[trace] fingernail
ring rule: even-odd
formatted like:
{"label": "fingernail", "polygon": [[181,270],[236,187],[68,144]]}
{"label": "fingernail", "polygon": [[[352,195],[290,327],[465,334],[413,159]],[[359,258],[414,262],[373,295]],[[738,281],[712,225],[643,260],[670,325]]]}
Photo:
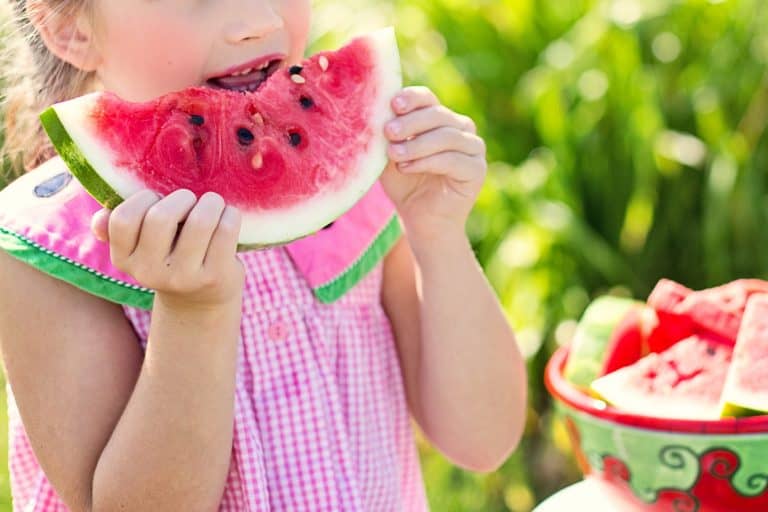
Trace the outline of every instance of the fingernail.
{"label": "fingernail", "polygon": [[394,103],[395,107],[399,110],[403,110],[405,109],[407,105],[406,101],[403,97],[399,96],[395,98]]}
{"label": "fingernail", "polygon": [[400,132],[402,128],[400,123],[396,121],[393,121],[388,124],[389,131],[394,135],[398,135]]}
{"label": "fingernail", "polygon": [[404,156],[406,153],[406,149],[404,145],[400,144],[395,144],[393,145],[392,146],[393,152],[398,156]]}

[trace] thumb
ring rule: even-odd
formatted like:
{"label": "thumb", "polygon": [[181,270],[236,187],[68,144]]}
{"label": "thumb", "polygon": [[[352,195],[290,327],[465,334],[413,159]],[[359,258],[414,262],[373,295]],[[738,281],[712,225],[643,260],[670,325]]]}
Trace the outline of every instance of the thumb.
{"label": "thumb", "polygon": [[101,209],[92,216],[91,223],[91,229],[95,237],[102,242],[107,242],[109,238],[108,229],[109,217],[111,213],[111,210],[105,209]]}

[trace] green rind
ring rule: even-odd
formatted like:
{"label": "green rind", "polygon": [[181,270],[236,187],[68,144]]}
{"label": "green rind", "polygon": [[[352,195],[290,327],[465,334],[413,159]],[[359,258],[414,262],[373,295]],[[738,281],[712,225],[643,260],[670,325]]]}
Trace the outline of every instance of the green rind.
{"label": "green rind", "polygon": [[41,122],[56,150],[71,171],[89,193],[102,205],[107,208],[112,209],[124,201],[114,190],[111,186],[104,181],[82,153],[61,121],[54,107],[49,107],[40,116]]}
{"label": "green rind", "polygon": [[363,254],[343,272],[331,281],[319,287],[314,290],[315,295],[320,302],[328,304],[337,300],[353,287],[369,272],[375,267],[394,245],[402,233],[398,217],[394,215]]}
{"label": "green rind", "polygon": [[721,417],[743,417],[763,415],[768,413],[768,411],[751,408],[733,403],[725,402],[722,407],[721,412]]}
{"label": "green rind", "polygon": [[602,296],[593,301],[587,308],[579,322],[564,373],[565,378],[570,382],[584,389],[588,389],[594,380],[599,377],[605,357],[605,353],[615,328],[633,308],[643,303],[631,299],[612,296]]}
{"label": "green rind", "polygon": [[155,294],[150,290],[116,280],[53,252],[17,233],[0,227],[0,249],[6,252],[13,257],[32,266],[45,273],[70,284],[84,291],[112,302],[147,310],[151,309]]}

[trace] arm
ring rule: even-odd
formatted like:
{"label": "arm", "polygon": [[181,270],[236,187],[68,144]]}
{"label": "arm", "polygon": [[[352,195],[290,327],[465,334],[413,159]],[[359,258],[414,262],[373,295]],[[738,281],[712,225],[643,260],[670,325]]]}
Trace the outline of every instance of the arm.
{"label": "arm", "polygon": [[239,299],[208,307],[182,308],[176,294],[158,294],[155,300],[148,350],[143,360],[140,346],[120,307],[97,299],[0,253],[0,342],[8,378],[37,458],[56,490],[72,511],[147,510],[215,510],[220,501],[230,461],[233,414],[234,377],[240,311]]}
{"label": "arm", "polygon": [[465,237],[449,237],[414,257],[406,240],[402,239],[385,260],[383,302],[394,329],[404,375],[407,396],[415,418],[427,437],[448,457],[465,468],[477,471],[490,471],[498,467],[516,446],[522,434],[526,411],[526,375],[525,366],[509,327]]}
{"label": "arm", "polygon": [[507,321],[474,256],[464,231],[464,224],[483,182],[486,168],[484,143],[476,135],[473,121],[447,110],[427,88],[408,88],[392,104],[398,118],[387,126],[386,133],[393,143],[390,147],[390,165],[381,180],[398,209],[406,235],[385,260],[383,303],[393,325],[399,351],[409,403],[416,419],[426,434],[440,450],[460,465],[473,470],[486,471],[496,468],[518,443],[524,427],[526,410],[526,368]]}

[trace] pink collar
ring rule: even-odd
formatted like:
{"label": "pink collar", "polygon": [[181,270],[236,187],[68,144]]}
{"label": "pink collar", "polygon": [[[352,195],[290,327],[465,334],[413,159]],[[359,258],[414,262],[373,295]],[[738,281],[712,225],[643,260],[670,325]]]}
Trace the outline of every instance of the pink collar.
{"label": "pink collar", "polygon": [[[113,302],[146,309],[151,308],[154,293],[111,265],[108,245],[94,238],[90,229],[90,218],[100,207],[72,176],[57,165],[46,165],[23,176],[0,192],[0,249],[46,273]],[[341,297],[380,262],[401,234],[400,227],[393,206],[378,182],[354,207],[328,228],[285,247],[300,274],[304,276],[319,302],[330,303]]]}

